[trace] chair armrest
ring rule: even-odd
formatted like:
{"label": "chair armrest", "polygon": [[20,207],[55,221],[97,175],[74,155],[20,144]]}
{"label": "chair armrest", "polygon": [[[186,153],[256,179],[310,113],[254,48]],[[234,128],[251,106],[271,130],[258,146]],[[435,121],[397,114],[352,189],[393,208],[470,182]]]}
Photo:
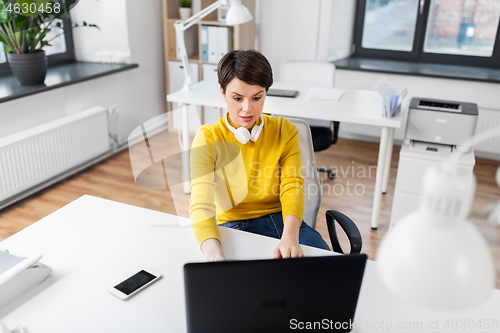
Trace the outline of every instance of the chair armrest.
{"label": "chair armrest", "polygon": [[328,210],[326,213],[326,221],[329,234],[332,245],[334,252],[343,253],[342,249],[340,245],[335,227],[335,221],[337,221],[346,234],[349,240],[351,248],[351,253],[360,253],[362,246],[362,240],[361,235],[358,228],[350,218],[343,214],[337,211],[332,210]]}

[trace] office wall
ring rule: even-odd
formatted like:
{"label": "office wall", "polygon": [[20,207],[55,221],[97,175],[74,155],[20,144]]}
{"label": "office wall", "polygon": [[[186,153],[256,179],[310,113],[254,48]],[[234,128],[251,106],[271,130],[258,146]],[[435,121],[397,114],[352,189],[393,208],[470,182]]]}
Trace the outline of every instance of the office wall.
{"label": "office wall", "polygon": [[102,62],[130,63],[130,49],[128,37],[127,16],[127,7],[126,0],[119,0],[97,1],[80,1],[71,13],[72,22],[80,25],[84,22],[98,25],[99,29],[94,28],[78,27],[73,30],[73,35],[75,42],[78,46],[75,51],[77,61]]}
{"label": "office wall", "polygon": [[[286,60],[331,60],[334,55],[338,60],[350,52],[351,36],[342,33],[341,29],[350,29],[352,25],[350,18],[354,16],[355,0],[256,0],[256,48],[265,54],[272,66],[275,79],[279,78],[281,63]],[[333,38],[336,42],[336,46],[332,48],[330,42]]]}
{"label": "office wall", "polygon": [[314,60],[316,58],[319,34],[318,24],[318,20],[320,13],[321,0],[257,0],[257,5],[256,20],[257,24],[256,31],[256,46],[268,59],[272,67],[275,80],[279,78],[280,67],[282,62],[286,60],[293,59]]}
{"label": "office wall", "polygon": [[[107,39],[110,33],[124,45],[124,41],[128,41],[132,63],[139,63],[139,68],[64,87],[0,104],[0,138],[4,136],[80,111],[97,104],[105,106],[116,105],[120,111],[120,136],[122,140],[126,140],[130,132],[142,123],[166,111],[163,55],[161,1],[153,0],[112,0],[113,5],[122,5],[120,10],[111,11],[101,10],[97,12],[90,11],[85,14],[85,20],[92,23],[109,20],[103,27],[102,38]],[[99,33],[91,29],[81,28],[78,32],[75,48],[83,47],[87,43],[98,38]],[[125,18],[111,19],[118,14],[127,16]],[[127,29],[123,29],[123,22],[127,22]],[[96,40],[96,45],[105,45]],[[78,5],[73,11],[79,10]]]}

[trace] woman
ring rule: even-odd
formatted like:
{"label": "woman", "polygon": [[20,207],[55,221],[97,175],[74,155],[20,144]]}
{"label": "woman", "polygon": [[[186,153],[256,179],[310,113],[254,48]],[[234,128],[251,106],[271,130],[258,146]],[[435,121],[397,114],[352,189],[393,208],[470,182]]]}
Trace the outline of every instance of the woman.
{"label": "woman", "polygon": [[247,51],[233,51],[225,55],[218,64],[218,78],[222,95],[227,104],[228,114],[213,125],[203,125],[198,131],[193,142],[191,154],[191,191],[190,216],[196,238],[207,261],[225,260],[221,247],[219,231],[217,225],[251,232],[280,239],[273,254],[273,258],[287,258],[304,256],[300,244],[329,249],[319,233],[302,221],[304,205],[304,182],[300,172],[302,165],[298,132],[294,124],[282,117],[273,117],[261,114],[268,90],[273,82],[271,65],[259,51],[249,50]]}

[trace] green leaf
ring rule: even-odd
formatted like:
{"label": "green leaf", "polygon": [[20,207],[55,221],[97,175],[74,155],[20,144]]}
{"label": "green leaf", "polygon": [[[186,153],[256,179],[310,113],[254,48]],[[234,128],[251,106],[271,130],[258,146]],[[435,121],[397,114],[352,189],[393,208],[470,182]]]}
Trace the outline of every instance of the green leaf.
{"label": "green leaf", "polygon": [[0,21],[1,23],[5,23],[9,22],[10,19],[7,11],[5,7],[0,11]]}
{"label": "green leaf", "polygon": [[6,40],[0,35],[0,43],[6,44]]}
{"label": "green leaf", "polygon": [[4,50],[4,52],[12,52],[13,50],[13,48],[11,46],[5,45]]}
{"label": "green leaf", "polygon": [[16,18],[15,16],[15,20],[16,28],[18,29],[22,27],[26,22],[28,18],[27,16],[17,16]]}
{"label": "green leaf", "polygon": [[38,32],[38,30],[31,28],[26,31],[26,37],[32,40],[33,39],[35,38]]}
{"label": "green leaf", "polygon": [[43,30],[40,34],[39,38],[42,42],[45,37],[46,37],[47,33],[51,31],[51,29],[47,29]]}
{"label": "green leaf", "polygon": [[192,0],[180,0],[180,6],[186,8],[191,7],[192,3]]}
{"label": "green leaf", "polygon": [[4,6],[4,1],[2,0],[0,0],[0,7]]}

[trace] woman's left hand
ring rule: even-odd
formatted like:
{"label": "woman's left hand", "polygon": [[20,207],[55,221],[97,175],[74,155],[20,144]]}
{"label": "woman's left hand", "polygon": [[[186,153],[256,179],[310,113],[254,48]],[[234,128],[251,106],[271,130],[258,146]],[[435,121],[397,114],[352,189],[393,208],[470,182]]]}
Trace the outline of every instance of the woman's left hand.
{"label": "woman's left hand", "polygon": [[303,252],[299,244],[299,233],[301,222],[297,216],[291,215],[287,215],[284,219],[284,226],[283,233],[281,239],[273,253],[273,259],[282,258],[289,258],[304,257]]}
{"label": "woman's left hand", "polygon": [[289,258],[304,257],[303,252],[299,244],[298,239],[295,239],[284,237],[283,236],[281,240],[275,249],[273,253],[273,259],[284,258]]}

